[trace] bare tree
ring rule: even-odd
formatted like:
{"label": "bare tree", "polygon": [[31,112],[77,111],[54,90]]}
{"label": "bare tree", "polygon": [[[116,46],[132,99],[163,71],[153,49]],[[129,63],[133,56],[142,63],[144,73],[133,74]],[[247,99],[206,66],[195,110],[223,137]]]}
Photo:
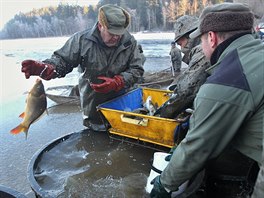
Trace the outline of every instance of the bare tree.
{"label": "bare tree", "polygon": [[198,0],[193,0],[193,1],[190,7],[191,9],[190,8],[190,13],[191,15],[195,15],[198,11]]}
{"label": "bare tree", "polygon": [[190,6],[189,0],[181,0],[179,1],[178,12],[179,17],[180,16],[188,14],[188,13]]}
{"label": "bare tree", "polygon": [[178,6],[178,3],[175,1],[171,0],[168,7],[167,12],[167,17],[169,22],[174,23],[176,21],[178,14],[178,8],[177,10]]}

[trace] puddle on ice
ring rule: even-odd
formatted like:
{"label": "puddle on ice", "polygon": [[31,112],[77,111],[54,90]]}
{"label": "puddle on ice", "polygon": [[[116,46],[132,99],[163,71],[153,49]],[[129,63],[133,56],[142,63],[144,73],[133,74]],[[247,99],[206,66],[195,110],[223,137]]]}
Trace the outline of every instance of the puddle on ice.
{"label": "puddle on ice", "polygon": [[34,176],[41,189],[45,192],[47,196],[63,198],[70,197],[78,198],[101,197],[113,197],[117,198],[130,197],[128,198],[148,197],[145,191],[145,187],[150,170],[150,160],[153,156],[154,150],[123,142],[110,140],[107,133],[90,132],[86,132],[73,134],[68,138],[55,145],[53,145],[39,156],[35,163]]}

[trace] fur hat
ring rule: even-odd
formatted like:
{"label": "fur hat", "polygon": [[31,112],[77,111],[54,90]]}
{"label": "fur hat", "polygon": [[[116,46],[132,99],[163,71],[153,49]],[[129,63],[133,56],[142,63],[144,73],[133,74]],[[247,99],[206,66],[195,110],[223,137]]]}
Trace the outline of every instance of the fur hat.
{"label": "fur hat", "polygon": [[197,29],[193,32],[190,34],[190,38],[194,38],[199,36],[203,34],[204,33],[211,31],[218,32],[224,32],[240,30],[251,30],[253,27],[254,20],[254,16],[249,7],[244,4],[236,3],[223,3],[219,4],[214,4],[216,5],[206,7],[203,11],[199,18],[199,25]]}
{"label": "fur hat", "polygon": [[130,22],[130,16],[128,12],[122,8],[121,7],[110,4],[107,4],[99,8],[98,20],[100,24],[104,27],[106,27],[111,34],[120,35],[124,34],[125,30],[128,26]]}

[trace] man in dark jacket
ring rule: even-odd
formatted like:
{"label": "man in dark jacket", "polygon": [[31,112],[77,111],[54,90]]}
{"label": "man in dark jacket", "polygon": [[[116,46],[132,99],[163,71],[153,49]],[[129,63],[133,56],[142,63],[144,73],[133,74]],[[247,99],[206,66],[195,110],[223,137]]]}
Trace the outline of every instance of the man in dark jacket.
{"label": "man in dark jacket", "polygon": [[184,15],[176,20],[174,27],[175,29],[175,42],[182,47],[181,48],[184,55],[182,61],[189,65],[174,81],[169,87],[169,89],[174,91],[173,95],[172,95],[168,101],[161,106],[157,112],[161,117],[170,118],[174,118],[183,111],[188,108],[193,108],[193,102],[196,95],[201,85],[205,82],[208,75],[206,71],[210,66],[210,62],[206,58],[202,50],[200,43],[200,39],[198,38],[191,39],[189,36],[197,27],[198,23],[198,18],[193,16],[188,15]]}
{"label": "man in dark jacket", "polygon": [[126,89],[132,87],[142,76],[144,71],[142,65],[141,57],[137,48],[137,43],[133,36],[126,30],[130,22],[130,17],[127,11],[120,7],[108,4],[103,6],[99,9],[98,21],[92,30],[87,30],[74,34],[65,44],[62,48],[54,52],[51,58],[40,62],[32,60],[26,60],[22,62],[22,71],[28,79],[31,75],[36,75],[46,80],[63,77],[67,74],[71,72],[74,68],[79,66],[81,73],[79,80],[79,88],[82,110],[83,108],[83,124],[88,127],[95,130],[105,130],[100,116],[96,108],[98,105],[119,95]]}
{"label": "man in dark jacket", "polygon": [[172,191],[177,190],[179,186],[203,169],[209,162],[215,159],[227,148],[231,147],[252,160],[261,164],[263,130],[264,98],[263,79],[264,81],[264,59],[262,58],[264,53],[264,46],[259,39],[255,39],[252,33],[254,16],[248,7],[243,4],[233,3],[223,3],[207,7],[203,11],[199,19],[199,27],[189,36],[192,38],[199,36],[201,37],[203,51],[208,59],[210,59],[212,66],[207,70],[211,75],[201,87],[194,101],[194,111],[190,119],[190,127],[186,136],[176,148],[168,165],[161,174],[153,181],[154,187],[151,193],[151,197],[170,197]]}
{"label": "man in dark jacket", "polygon": [[142,66],[144,66],[146,59],[146,57],[145,57],[143,49],[141,44],[138,44],[138,49],[140,53],[142,62]]}

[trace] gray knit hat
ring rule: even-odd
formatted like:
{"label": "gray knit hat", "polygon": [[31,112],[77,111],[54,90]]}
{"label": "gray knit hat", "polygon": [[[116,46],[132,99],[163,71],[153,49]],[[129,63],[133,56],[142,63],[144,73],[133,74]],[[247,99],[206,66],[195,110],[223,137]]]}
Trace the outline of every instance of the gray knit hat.
{"label": "gray knit hat", "polygon": [[253,27],[254,20],[254,16],[250,9],[247,5],[238,3],[223,3],[219,4],[214,4],[216,5],[206,7],[203,11],[199,18],[199,25],[197,29],[192,33],[190,34],[190,38],[194,38],[199,36],[203,34],[204,33],[211,31],[218,32],[224,32],[240,30],[251,30]]}
{"label": "gray knit hat", "polygon": [[130,16],[128,12],[122,8],[121,7],[110,4],[107,4],[99,8],[98,21],[105,27],[106,27],[111,34],[120,35],[124,34],[125,30],[128,26],[130,22]]}

